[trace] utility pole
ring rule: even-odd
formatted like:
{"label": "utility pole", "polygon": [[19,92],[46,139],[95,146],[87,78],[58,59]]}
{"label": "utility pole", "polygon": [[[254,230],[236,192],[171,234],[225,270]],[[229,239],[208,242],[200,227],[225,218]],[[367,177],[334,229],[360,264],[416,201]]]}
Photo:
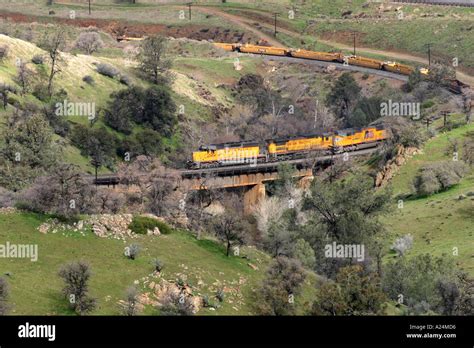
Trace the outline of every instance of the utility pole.
{"label": "utility pole", "polygon": [[277,34],[277,18],[278,14],[276,13],[274,13],[274,34],[275,38]]}
{"label": "utility pole", "polygon": [[357,32],[353,31],[353,54],[355,57],[356,53],[356,33]]}
{"label": "utility pole", "polygon": [[192,17],[192,13],[191,8],[192,4],[191,2],[187,4],[189,9],[189,19],[191,22]]}
{"label": "utility pole", "polygon": [[89,0],[88,3],[89,16],[90,14],[91,16],[91,0]]}
{"label": "utility pole", "polygon": [[428,47],[428,61],[430,67],[431,65],[431,47],[432,43],[428,43],[427,45]]}

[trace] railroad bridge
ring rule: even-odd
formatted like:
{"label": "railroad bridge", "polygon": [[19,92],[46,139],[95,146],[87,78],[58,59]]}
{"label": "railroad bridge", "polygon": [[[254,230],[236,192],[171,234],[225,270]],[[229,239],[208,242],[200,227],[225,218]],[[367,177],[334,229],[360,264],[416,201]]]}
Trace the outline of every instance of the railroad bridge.
{"label": "railroad bridge", "polygon": [[[266,196],[266,189],[265,184],[278,179],[278,171],[280,162],[267,163],[240,165],[192,170],[184,170],[180,171],[181,177],[176,184],[183,193],[199,190],[232,189],[243,188],[244,192],[244,208],[247,212],[251,211],[252,207]],[[336,158],[348,156],[357,156],[370,154],[377,148],[370,148],[344,154],[330,155],[286,161],[285,163],[292,165],[295,169],[292,176],[299,179],[299,184],[303,187],[307,187],[313,178],[314,171],[329,166]],[[119,190],[131,190],[133,187],[121,184],[116,174],[99,176],[94,182],[98,185],[112,187]]]}

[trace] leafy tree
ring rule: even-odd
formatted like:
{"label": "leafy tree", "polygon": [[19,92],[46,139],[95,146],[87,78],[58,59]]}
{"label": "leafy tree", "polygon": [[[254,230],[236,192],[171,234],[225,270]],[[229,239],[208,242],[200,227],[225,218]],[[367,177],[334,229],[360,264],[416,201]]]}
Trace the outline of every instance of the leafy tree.
{"label": "leafy tree", "polygon": [[381,288],[379,279],[377,275],[373,273],[366,273],[361,265],[354,265],[352,266],[344,267],[340,269],[334,281],[328,281],[321,286],[318,293],[317,298],[312,307],[312,315],[369,315],[380,314],[383,309],[383,304],[387,299]]}
{"label": "leafy tree", "polygon": [[337,117],[348,120],[350,114],[354,106],[360,98],[360,93],[361,89],[353,77],[350,73],[343,73],[338,79],[332,89],[330,93],[327,95],[326,104],[329,108],[333,110]]}
{"label": "leafy tree", "polygon": [[111,94],[111,99],[105,112],[105,121],[110,127],[126,134],[131,134],[133,127],[133,122],[140,125],[149,126],[162,136],[168,137],[172,135],[174,128],[177,123],[176,110],[176,106],[171,97],[169,89],[164,86],[153,86],[145,90],[139,87],[133,86],[128,89]]}
{"label": "leafy tree", "polygon": [[255,306],[258,313],[264,315],[289,315],[294,314],[296,310],[295,306],[294,299],[300,292],[301,288],[306,276],[299,262],[282,256],[275,259],[267,271],[266,275],[259,289],[257,289]]}
{"label": "leafy tree", "polygon": [[69,304],[70,308],[74,310],[77,314],[82,315],[94,310],[96,306],[96,300],[88,296],[88,283],[91,275],[90,266],[86,263],[82,261],[74,262],[65,266],[59,271],[59,276],[65,281],[65,287],[63,288],[63,292]]}
{"label": "leafy tree", "polygon": [[139,124],[150,125],[154,130],[167,137],[171,136],[174,128],[177,122],[176,113],[176,107],[172,99],[168,88],[163,86],[153,86],[145,91],[144,106],[144,110],[142,115],[136,113],[137,118],[134,120]]}
{"label": "leafy tree", "polygon": [[90,156],[96,169],[104,165],[110,168],[113,166],[118,141],[116,137],[104,127],[96,128],[92,128],[82,125],[77,125],[72,129],[71,138],[72,143],[80,149],[83,156]]}
{"label": "leafy tree", "polygon": [[53,133],[47,122],[43,116],[29,113],[22,113],[10,118],[1,132],[0,149],[1,156],[0,163],[0,185],[13,190],[18,190],[28,185],[37,177],[43,174],[57,163],[58,159],[59,151],[53,140]]}
{"label": "leafy tree", "polygon": [[147,78],[157,85],[166,81],[167,79],[167,73],[171,66],[171,61],[166,57],[167,45],[167,39],[161,36],[151,36],[143,40],[140,46],[140,53],[138,57],[140,64],[140,69]]}
{"label": "leafy tree", "polygon": [[[472,286],[473,280],[468,278],[463,274],[456,270],[453,260],[445,255],[442,257],[434,257],[429,254],[425,254],[415,256],[411,258],[401,257],[386,265],[382,282],[384,290],[391,299],[403,304],[413,309],[422,302],[426,302],[428,310],[432,310],[439,313],[448,314],[470,314],[463,311],[472,309],[472,297],[470,301],[468,299],[473,293]],[[465,285],[471,283],[470,287]],[[468,305],[463,307],[463,303]]]}
{"label": "leafy tree", "polygon": [[293,249],[292,253],[294,258],[300,261],[303,266],[311,270],[316,264],[316,259],[314,251],[309,243],[304,240],[300,238],[296,242]]}
{"label": "leafy tree", "polygon": [[236,98],[241,104],[253,106],[255,107],[256,114],[260,116],[264,114],[268,109],[270,102],[269,89],[265,86],[263,77],[259,75],[250,73],[252,74],[247,74],[241,77],[237,83],[235,88],[236,90]]}
{"label": "leafy tree", "polygon": [[54,132],[54,133],[64,137],[69,133],[70,129],[70,125],[66,118],[57,112],[57,103],[62,104],[67,98],[67,93],[63,88],[61,90],[51,96],[49,102],[44,104],[43,110],[43,114],[48,121]]}
{"label": "leafy tree", "polygon": [[368,125],[372,122],[380,118],[380,110],[381,98],[377,97],[372,97],[368,98],[363,96],[357,103],[354,109],[353,113],[350,114],[347,119],[346,124],[347,127],[353,127],[357,128],[364,127]]}
{"label": "leafy tree", "polygon": [[380,248],[376,243],[377,238],[384,234],[384,229],[378,217],[385,212],[391,195],[389,190],[375,192],[373,188],[373,180],[366,176],[361,175],[353,179],[336,181],[329,186],[320,179],[315,179],[311,185],[310,192],[304,203],[303,208],[309,219],[308,223],[301,227],[300,236],[311,244],[317,257],[317,264],[316,269],[329,277],[335,276],[338,268],[356,262],[351,259],[344,259],[326,258],[323,251],[326,245],[335,242],[341,244],[355,244],[364,245],[364,262],[370,262],[370,255],[381,257],[376,251]]}
{"label": "leafy tree", "polygon": [[115,92],[111,94],[111,98],[105,111],[105,122],[112,128],[120,132],[127,134],[131,133],[133,126],[131,122],[134,120],[134,115],[143,114],[144,93],[142,87],[132,86],[132,87]]}

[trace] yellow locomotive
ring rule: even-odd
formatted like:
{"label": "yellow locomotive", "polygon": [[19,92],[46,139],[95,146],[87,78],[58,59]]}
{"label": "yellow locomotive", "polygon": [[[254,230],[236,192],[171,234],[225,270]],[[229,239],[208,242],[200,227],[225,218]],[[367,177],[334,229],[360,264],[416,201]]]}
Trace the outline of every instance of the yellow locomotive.
{"label": "yellow locomotive", "polygon": [[367,127],[360,129],[348,129],[320,135],[310,135],[287,138],[271,139],[264,142],[238,142],[219,144],[214,144],[207,146],[200,146],[199,151],[193,152],[192,159],[188,164],[189,167],[194,169],[236,165],[256,165],[260,163],[279,161],[302,158],[312,152],[321,151],[322,155],[333,154],[375,147],[389,137],[383,127],[376,127]]}

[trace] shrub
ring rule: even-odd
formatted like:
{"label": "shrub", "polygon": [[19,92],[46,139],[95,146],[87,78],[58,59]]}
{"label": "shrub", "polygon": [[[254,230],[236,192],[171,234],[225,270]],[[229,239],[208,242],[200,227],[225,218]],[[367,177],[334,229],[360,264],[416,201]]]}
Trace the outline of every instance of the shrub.
{"label": "shrub", "polygon": [[40,84],[36,84],[33,88],[32,94],[39,100],[44,102],[48,101],[50,97],[48,93],[47,89],[44,85]]}
{"label": "shrub", "polygon": [[5,45],[0,45],[0,61],[4,59],[8,56],[9,51],[9,47]]}
{"label": "shrub", "polygon": [[119,79],[120,83],[125,84],[123,85],[129,86],[133,83],[132,82],[129,76],[121,74]]}
{"label": "shrub", "polygon": [[69,303],[70,308],[74,310],[78,314],[82,315],[95,309],[96,305],[96,300],[88,296],[88,282],[91,275],[90,266],[86,263],[79,261],[65,266],[60,270],[59,275],[64,281],[66,286],[64,287],[63,292]]}
{"label": "shrub", "polygon": [[15,192],[6,189],[2,187],[0,187],[0,208],[5,207],[11,207],[15,206],[16,198]]}
{"label": "shrub", "polygon": [[161,234],[167,234],[171,233],[171,228],[165,223],[161,221],[157,220],[153,218],[142,216],[135,216],[129,226],[129,229],[133,232],[139,234],[147,234],[147,230],[152,230],[158,226]]}
{"label": "shrub", "polygon": [[140,251],[140,246],[136,244],[132,244],[125,248],[125,257],[126,255],[129,259],[134,260],[137,258]]}
{"label": "shrub", "polygon": [[155,271],[160,272],[161,272],[164,267],[164,262],[162,262],[162,261],[158,259],[154,259],[153,262],[153,266],[154,264]]}
{"label": "shrub", "polygon": [[92,76],[88,75],[84,76],[82,80],[88,84],[91,85],[93,85],[95,81],[94,80]]}
{"label": "shrub", "polygon": [[430,195],[449,188],[459,183],[462,178],[467,172],[467,167],[462,161],[448,161],[450,160],[433,163],[426,166],[421,169],[419,174],[414,178],[414,186],[417,194],[421,196]]}
{"label": "shrub", "polygon": [[167,294],[161,302],[161,306],[159,308],[161,315],[176,316],[188,316],[194,314],[194,306],[190,297],[186,296],[183,293],[169,292]]}
{"label": "shrub", "polygon": [[396,239],[391,248],[398,253],[399,256],[404,256],[405,252],[411,249],[413,244],[413,237],[410,233],[400,238]]}
{"label": "shrub", "polygon": [[225,293],[223,289],[221,288],[216,291],[216,298],[220,301],[218,302],[223,302],[225,298]]}
{"label": "shrub", "polygon": [[44,63],[44,58],[43,56],[38,54],[39,55],[34,55],[31,60],[33,64],[39,65]]}
{"label": "shrub", "polygon": [[101,63],[97,65],[97,72],[101,74],[102,75],[112,78],[119,76],[120,72],[118,69],[111,65],[103,63]]}
{"label": "shrub", "polygon": [[100,36],[97,32],[92,32],[90,31],[86,32],[81,32],[75,43],[75,47],[79,49],[89,55],[96,51],[100,49],[104,46],[104,44],[100,37]]}
{"label": "shrub", "polygon": [[126,290],[125,299],[123,303],[121,304],[122,308],[123,314],[127,316],[133,316],[138,314],[140,310],[139,306],[138,295],[138,291],[135,286],[134,288],[133,286]]}

